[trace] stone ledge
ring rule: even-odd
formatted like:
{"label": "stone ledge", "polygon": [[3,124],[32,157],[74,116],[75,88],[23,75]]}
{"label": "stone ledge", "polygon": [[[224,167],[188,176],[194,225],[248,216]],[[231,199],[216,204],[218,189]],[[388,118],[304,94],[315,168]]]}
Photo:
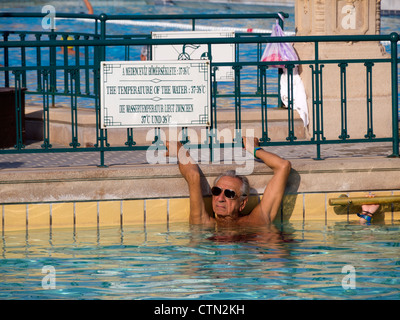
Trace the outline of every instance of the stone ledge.
{"label": "stone ledge", "polygon": [[[19,203],[73,201],[138,199],[167,198],[180,198],[189,196],[186,183],[181,176],[176,164],[161,164],[157,165],[140,165],[128,166],[120,165],[107,168],[87,167],[59,168],[44,169],[40,168],[30,169],[5,169],[0,171],[0,203]],[[397,190],[400,177],[399,159],[376,157],[375,158],[345,159],[329,159],[322,161],[296,159],[292,161],[292,169],[286,193],[291,194],[322,192],[344,192],[378,190]],[[252,194],[262,194],[266,184],[272,176],[272,171],[263,164],[256,161],[252,175],[248,175],[252,188]],[[199,165],[209,185],[216,176],[225,170],[238,168],[236,165],[214,164]],[[208,185],[204,182],[204,193],[209,194]]]}

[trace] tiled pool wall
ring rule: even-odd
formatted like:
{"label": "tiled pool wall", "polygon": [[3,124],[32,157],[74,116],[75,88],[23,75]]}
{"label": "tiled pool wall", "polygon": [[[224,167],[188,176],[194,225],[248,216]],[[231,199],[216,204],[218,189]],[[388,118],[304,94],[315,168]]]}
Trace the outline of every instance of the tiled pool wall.
{"label": "tiled pool wall", "polygon": [[[69,228],[122,227],[134,225],[142,225],[163,224],[167,226],[173,223],[188,221],[189,213],[189,198],[166,198],[160,199],[118,200],[102,201],[57,202],[53,203],[1,204],[1,214],[0,225],[3,232],[27,230]],[[328,202],[330,198],[338,198],[342,193],[300,193],[298,194],[286,194],[276,221],[313,221],[317,220],[326,222],[337,221],[346,221],[350,222],[359,220],[356,215],[357,207],[352,207],[348,211],[346,207],[331,207]],[[387,223],[393,223],[400,220],[400,205],[383,205],[378,216],[379,221]],[[377,196],[400,195],[400,189],[390,191],[377,191],[372,193]],[[260,199],[256,196],[252,196],[249,202],[248,210]],[[350,197],[357,197],[365,195],[365,192],[344,193]],[[209,206],[211,198],[205,198]]]}

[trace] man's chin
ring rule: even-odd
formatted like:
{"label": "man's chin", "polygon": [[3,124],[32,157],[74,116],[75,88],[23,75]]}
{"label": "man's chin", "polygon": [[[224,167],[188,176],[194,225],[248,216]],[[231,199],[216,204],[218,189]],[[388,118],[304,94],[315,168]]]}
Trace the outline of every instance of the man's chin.
{"label": "man's chin", "polygon": [[215,212],[216,219],[217,218],[221,218],[221,219],[229,217],[229,214],[225,212]]}

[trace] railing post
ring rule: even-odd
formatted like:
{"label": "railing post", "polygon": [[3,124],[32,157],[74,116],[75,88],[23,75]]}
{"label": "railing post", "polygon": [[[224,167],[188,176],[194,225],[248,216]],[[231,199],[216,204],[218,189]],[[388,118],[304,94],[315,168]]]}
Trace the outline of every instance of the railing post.
{"label": "railing post", "polygon": [[[25,68],[24,69],[22,72],[22,87],[26,87],[26,68],[25,70],[26,64],[26,50],[25,46],[21,46],[21,66]],[[26,34],[25,33],[21,33],[20,36],[20,41],[23,42],[24,42],[26,38]]]}
{"label": "railing post", "polygon": [[240,66],[234,66],[233,69],[234,69],[235,79],[234,83],[235,89],[234,87],[235,103],[235,127],[234,142],[241,141],[241,78],[240,71],[242,67]]}
{"label": "railing post", "polygon": [[[78,73],[77,71],[76,77],[77,89],[76,87],[77,93],[78,94],[82,93],[80,88],[81,86],[80,73],[80,50],[79,46],[75,46],[75,67],[77,67]],[[79,35],[75,35],[74,38],[74,40],[79,40],[80,36]]]}
{"label": "railing post", "polygon": [[14,147],[18,150],[24,149],[25,147],[23,143],[23,134],[22,119],[23,115],[22,104],[22,90],[21,79],[22,71],[14,71],[15,83],[15,112],[16,134],[16,144]]}
{"label": "railing post", "polygon": [[188,134],[188,128],[186,127],[182,127],[181,131],[182,133],[182,137],[180,138],[182,138],[180,142],[183,144],[190,143],[189,137]]}
{"label": "railing post", "polygon": [[347,94],[346,73],[346,69],[348,65],[347,63],[341,63],[338,65],[340,68],[340,74],[341,100],[341,135],[338,136],[339,139],[345,140],[351,136],[348,135],[347,128]]}
{"label": "railing post", "polygon": [[399,34],[392,32],[390,42],[391,40],[391,72],[392,94],[392,132],[393,144],[392,148],[393,152],[390,157],[399,157],[399,126],[398,122],[399,120],[398,97],[398,56],[397,43],[399,40]]}
{"label": "railing post", "polygon": [[319,43],[315,41],[315,65],[309,65],[312,70],[312,89],[313,111],[313,136],[311,140],[316,142],[317,152],[317,157],[313,160],[322,160],[321,155],[320,149],[321,145],[321,141],[325,140],[325,137],[323,135],[323,99],[322,92],[323,94],[322,85],[322,71],[323,65],[319,65]]}
{"label": "railing post", "polygon": [[[42,91],[42,85],[41,74],[42,70],[38,68],[37,73],[37,91],[40,92]],[[42,48],[38,47],[36,49],[36,62],[38,67],[41,67],[41,49]],[[40,41],[41,39],[41,35],[40,33],[35,35],[37,41]]]}
{"label": "railing post", "polygon": [[42,148],[47,149],[51,148],[52,146],[50,143],[50,136],[49,138],[50,133],[49,122],[50,122],[49,117],[49,87],[50,89],[49,80],[49,74],[48,70],[44,69],[42,71],[41,69],[43,83],[41,85],[43,93],[43,142],[44,142],[41,146]]}
{"label": "railing post", "polygon": [[287,105],[288,111],[288,136],[285,140],[292,142],[297,139],[294,132],[294,95],[293,74],[293,70],[295,66],[293,64],[289,64],[285,67],[287,68],[287,77],[288,99],[288,107]]}
{"label": "railing post", "polygon": [[130,147],[134,146],[135,144],[136,146],[136,143],[133,138],[133,128],[128,128],[127,131],[127,142],[126,140],[125,145],[129,146]]}
{"label": "railing post", "polygon": [[268,67],[269,66],[263,65],[259,65],[260,81],[260,87],[259,87],[261,98],[261,110],[262,132],[262,136],[260,140],[260,142],[267,142],[271,140],[268,136],[268,126],[267,105],[267,78],[266,71]]}
{"label": "railing post", "polygon": [[[94,75],[93,74],[94,84],[95,107],[96,123],[96,142],[93,147],[100,149],[100,163],[99,167],[108,167],[103,163],[105,162],[104,151],[104,146],[109,146],[107,142],[107,137],[104,129],[100,129],[100,68],[100,63],[103,58],[103,48],[99,46],[94,46],[94,65],[93,69]],[[98,39],[98,35],[94,38]]]}
{"label": "railing post", "polygon": [[[101,129],[99,125],[100,113],[100,84],[100,65],[101,61],[105,61],[106,52],[104,51],[106,50],[105,46],[100,46],[102,47],[98,47],[97,54],[98,52],[98,59],[94,59],[98,62],[95,66],[99,72],[97,78],[98,90],[98,94],[99,98],[96,113],[96,127],[99,132],[98,137],[97,137],[100,142],[100,163],[99,167],[107,167],[105,164],[105,159],[104,148],[108,145],[106,141],[107,139],[107,133],[105,129]],[[100,39],[105,41],[106,37],[106,25],[107,15],[103,13],[99,16],[101,25],[100,28]]]}
{"label": "railing post", "polygon": [[[64,68],[65,68],[69,65],[68,54],[68,46],[66,45],[64,46],[63,47],[63,58]],[[68,73],[65,69],[64,72],[64,93],[68,93],[69,91],[68,77]],[[62,40],[68,40],[68,36],[69,35],[65,34],[62,36]]]}
{"label": "railing post", "polygon": [[[57,90],[56,67],[56,47],[52,46],[49,48],[50,64],[50,90],[52,98],[52,107],[55,107],[55,94]],[[49,36],[50,41],[55,41],[57,36],[53,28]]]}
{"label": "railing post", "polygon": [[214,162],[214,146],[218,145],[217,128],[217,114],[216,95],[217,87],[216,72],[218,68],[211,65],[211,82],[210,86],[211,96],[211,124],[208,128],[208,132],[206,144],[208,144],[209,150],[209,155],[210,162]]}
{"label": "railing post", "polygon": [[[4,49],[4,65],[5,67],[9,67],[9,49],[10,48],[6,47]],[[5,87],[9,87],[9,70],[6,70],[5,73]],[[9,32],[5,32],[3,35],[4,42],[7,42],[8,40]]]}
{"label": "railing post", "polygon": [[68,70],[70,78],[70,83],[71,105],[71,125],[72,141],[69,145],[75,148],[79,147],[81,145],[78,141],[78,124],[77,101],[78,87],[79,83],[77,81],[77,74],[80,70],[76,68],[71,68],[73,69]]}
{"label": "railing post", "polygon": [[367,108],[367,134],[363,137],[370,139],[371,139],[375,138],[375,134],[373,132],[373,101],[372,96],[373,98],[372,91],[372,68],[375,64],[371,62],[367,62],[364,64],[366,67],[366,86]]}
{"label": "railing post", "polygon": [[[85,65],[85,91],[88,96],[90,93],[90,82],[89,77],[90,79],[89,72],[89,47],[87,46],[86,45],[84,49],[85,51],[84,55]],[[89,36],[85,36],[84,40],[85,39],[87,41],[89,40]]]}

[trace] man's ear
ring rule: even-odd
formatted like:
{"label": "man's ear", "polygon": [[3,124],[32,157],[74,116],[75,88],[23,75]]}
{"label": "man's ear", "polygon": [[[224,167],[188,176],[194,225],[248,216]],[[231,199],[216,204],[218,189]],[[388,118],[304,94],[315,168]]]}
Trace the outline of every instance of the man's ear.
{"label": "man's ear", "polygon": [[247,196],[244,200],[243,199],[239,209],[240,212],[243,211],[246,206],[246,205],[248,201],[248,197]]}

